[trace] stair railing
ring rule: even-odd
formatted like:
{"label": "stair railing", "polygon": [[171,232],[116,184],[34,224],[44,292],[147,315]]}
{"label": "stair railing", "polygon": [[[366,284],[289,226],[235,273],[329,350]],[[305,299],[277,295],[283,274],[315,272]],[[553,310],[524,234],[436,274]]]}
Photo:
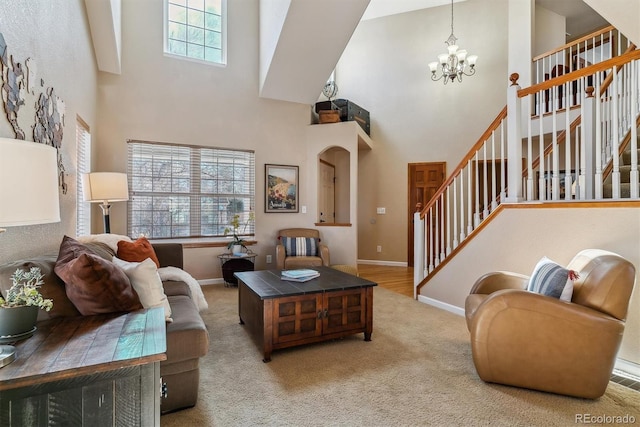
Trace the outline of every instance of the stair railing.
{"label": "stair railing", "polygon": [[506,127],[507,108],[505,107],[498,115],[422,210],[414,215],[414,283],[418,283],[431,272],[486,218],[490,215],[505,198],[506,180]]}
{"label": "stair railing", "polygon": [[[527,162],[526,178],[523,184],[525,201],[568,200],[575,199],[586,200],[627,197],[638,198],[637,184],[630,184],[630,191],[621,192],[619,148],[626,134],[635,132],[635,125],[638,114],[638,51],[634,50],[619,56],[517,91],[518,103],[525,111],[526,122],[519,137],[524,138],[528,160],[538,153],[544,153],[537,166],[531,161]],[[582,99],[579,110],[564,110],[558,100],[561,95],[560,87],[567,92],[574,87]],[[533,115],[536,99],[543,96],[547,91],[552,101],[550,113],[540,118]],[[637,153],[632,146],[637,144],[636,138],[631,137],[631,176],[638,176]],[[611,190],[606,192],[603,183],[603,169],[611,162]],[[569,129],[564,150],[560,150],[560,137]],[[571,126],[578,114],[581,119],[578,125]],[[607,88],[606,80],[611,78],[611,83]],[[513,163],[510,167],[519,167]]]}
{"label": "stair railing", "polygon": [[[508,141],[505,130],[509,127],[517,130],[519,125],[511,123],[513,116],[507,117],[506,107],[496,118],[420,213],[414,215],[414,279],[416,295],[427,276],[440,266],[500,204],[506,201],[546,201],[603,199],[602,172],[607,162],[612,161],[612,179],[618,182],[618,186],[613,185],[612,198],[620,198],[620,173],[615,154],[622,136],[635,130],[631,124],[638,115],[639,50],[625,54],[546,81],[528,88],[512,91],[525,121],[520,133],[515,134],[516,142]],[[580,109],[563,109],[557,99],[560,86],[568,91],[573,85],[581,95]],[[533,115],[536,96],[543,96],[548,90],[554,107],[542,117]],[[520,185],[507,186],[507,176],[522,176]],[[632,174],[638,175],[636,154],[633,167]],[[604,91],[606,78],[612,79],[611,85]],[[522,146],[521,153],[508,147]],[[561,140],[566,140],[562,151],[559,144]],[[636,138],[631,137],[631,145],[636,146]],[[635,193],[631,190],[632,197],[637,197],[637,184]]]}
{"label": "stair railing", "polygon": [[[630,44],[629,40],[613,26],[608,26],[597,31],[533,58],[533,74],[534,84],[538,84],[556,77],[586,68],[587,66],[601,62],[623,54]],[[570,91],[560,87],[555,97],[551,98],[549,91],[545,91],[542,95],[536,98],[536,114],[551,112],[552,108],[551,102],[555,102],[555,108],[574,107],[580,104],[581,99],[574,87]]]}

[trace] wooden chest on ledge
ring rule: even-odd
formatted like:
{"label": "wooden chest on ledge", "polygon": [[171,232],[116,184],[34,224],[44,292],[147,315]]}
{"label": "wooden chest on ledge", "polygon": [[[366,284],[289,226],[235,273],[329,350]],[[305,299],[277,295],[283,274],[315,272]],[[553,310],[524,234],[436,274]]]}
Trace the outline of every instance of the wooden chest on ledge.
{"label": "wooden chest on ledge", "polygon": [[346,99],[336,99],[332,101],[323,101],[316,103],[315,109],[317,113],[328,110],[338,110],[340,113],[340,121],[356,121],[369,136],[370,134],[370,115],[368,111],[356,104]]}

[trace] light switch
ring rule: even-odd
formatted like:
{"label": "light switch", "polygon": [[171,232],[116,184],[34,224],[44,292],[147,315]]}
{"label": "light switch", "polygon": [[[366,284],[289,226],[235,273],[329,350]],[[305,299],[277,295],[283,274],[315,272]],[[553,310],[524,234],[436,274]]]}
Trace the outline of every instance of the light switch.
{"label": "light switch", "polygon": [[377,214],[386,214],[386,208],[384,207],[377,207]]}
{"label": "light switch", "polygon": [[306,206],[302,206],[301,208],[301,212],[304,214],[308,213],[307,212],[307,208]]}

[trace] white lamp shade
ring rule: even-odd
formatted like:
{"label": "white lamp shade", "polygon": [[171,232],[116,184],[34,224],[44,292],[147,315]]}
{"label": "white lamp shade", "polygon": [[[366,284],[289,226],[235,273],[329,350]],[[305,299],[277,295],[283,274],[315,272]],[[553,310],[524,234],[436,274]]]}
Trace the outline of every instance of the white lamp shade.
{"label": "white lamp shade", "polygon": [[44,144],[6,138],[0,138],[0,227],[18,226],[60,222],[57,151],[54,147]]}
{"label": "white lamp shade", "polygon": [[436,72],[438,66],[438,62],[432,62],[428,64],[429,67],[431,72]]}
{"label": "white lamp shade", "polygon": [[476,63],[478,56],[476,55],[470,55],[467,59],[468,63],[472,66],[474,66]]}
{"label": "white lamp shade", "polygon": [[449,56],[448,54],[441,54],[437,56],[439,61],[441,65],[447,64]]}
{"label": "white lamp shade", "polygon": [[92,202],[96,203],[124,201],[129,200],[127,177],[126,173],[104,172],[95,172],[82,175],[82,183],[83,197],[84,201]]}

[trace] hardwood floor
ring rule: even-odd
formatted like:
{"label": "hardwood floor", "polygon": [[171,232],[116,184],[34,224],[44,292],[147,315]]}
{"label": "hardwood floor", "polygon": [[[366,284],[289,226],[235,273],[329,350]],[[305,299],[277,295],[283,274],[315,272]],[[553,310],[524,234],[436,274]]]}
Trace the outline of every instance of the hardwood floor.
{"label": "hardwood floor", "polygon": [[376,282],[380,286],[393,291],[413,298],[414,289],[413,284],[413,267],[401,267],[378,265],[358,264],[358,272],[360,277]]}

